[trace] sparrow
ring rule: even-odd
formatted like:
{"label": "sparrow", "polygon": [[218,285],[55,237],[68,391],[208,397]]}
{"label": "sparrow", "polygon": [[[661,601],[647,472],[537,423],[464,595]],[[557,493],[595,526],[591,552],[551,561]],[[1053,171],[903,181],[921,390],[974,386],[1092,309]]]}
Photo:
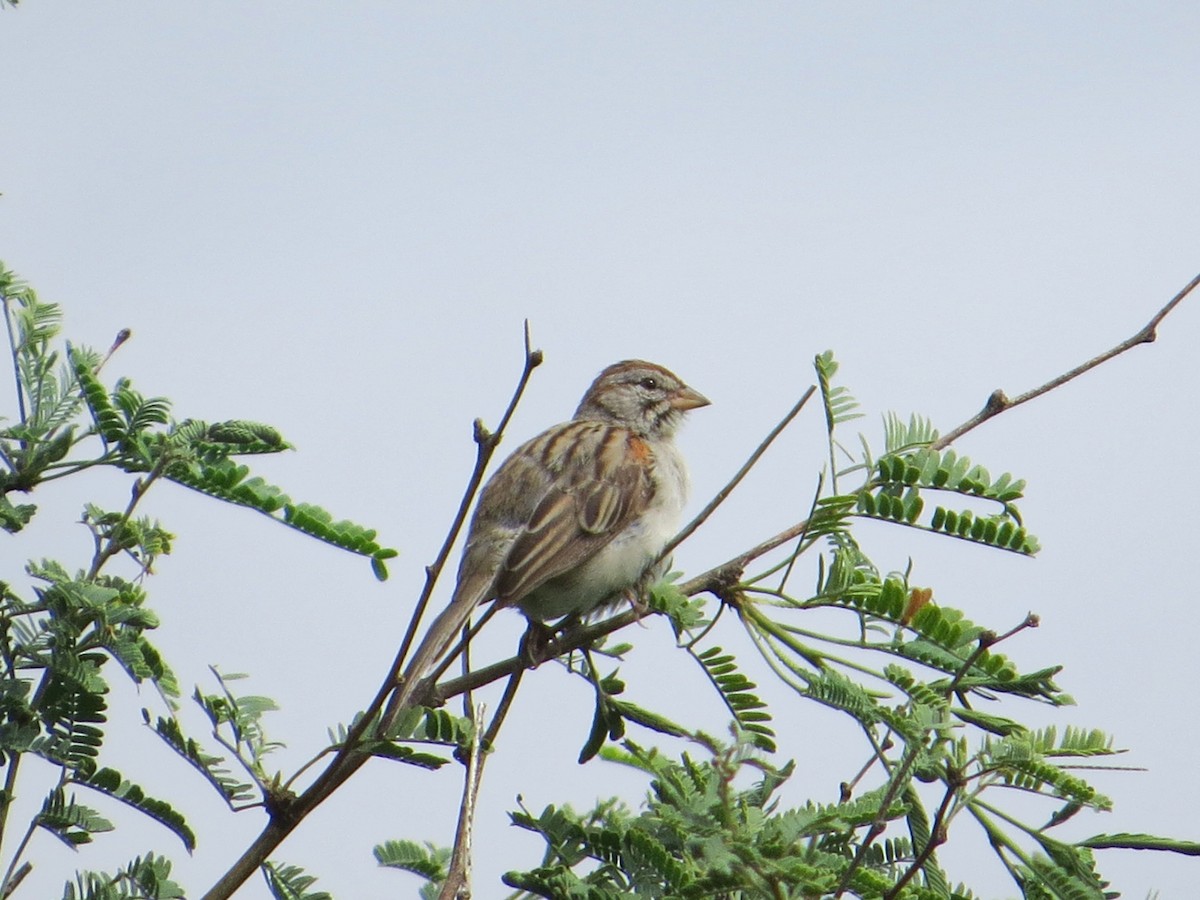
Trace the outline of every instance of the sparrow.
{"label": "sparrow", "polygon": [[419,682],[450,648],[473,611],[486,602],[517,607],[532,622],[545,624],[570,617],[583,619],[618,601],[641,581],[675,533],[689,492],[686,465],[673,440],[686,413],[711,402],[661,365],[629,359],[605,368],[589,387],[571,420],[551,427],[515,449],[483,488],[470,525],[451,603],[431,624],[407,667],[389,710],[406,708]]}

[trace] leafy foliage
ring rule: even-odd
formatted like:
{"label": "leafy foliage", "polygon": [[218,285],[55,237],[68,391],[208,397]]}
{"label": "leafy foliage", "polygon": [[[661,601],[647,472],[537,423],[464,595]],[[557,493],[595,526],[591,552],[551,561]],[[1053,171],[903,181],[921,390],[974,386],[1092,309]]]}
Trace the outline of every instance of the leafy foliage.
{"label": "leafy foliage", "polygon": [[[933,600],[933,588],[913,582],[912,562],[901,572],[881,570],[854,536],[862,520],[893,524],[1031,557],[1039,548],[1018,507],[1025,485],[941,447],[931,421],[886,416],[880,456],[861,435],[854,453],[841,441],[841,428],[859,416],[857,400],[836,379],[839,363],[826,351],[814,360],[830,455],[804,522],[765,572],[748,576],[735,566],[723,567],[716,607],[672,573],[648,590],[647,605],[668,617],[680,647],[698,663],[699,676],[728,711],[734,740],[728,746],[627,698],[620,670],[599,673],[594,658],[620,659],[628,645],[600,645],[562,662],[591,685],[596,710],[579,759],[599,757],[635,768],[651,781],[639,811],[605,800],[584,814],[557,805],[512,813],[513,823],[542,837],[547,846],[539,866],[504,877],[525,896],[598,898],[843,896],[969,900],[970,890],[952,886],[936,855],[952,828],[977,827],[1026,898],[1106,897],[1093,851],[1120,846],[1200,855],[1200,843],[1139,834],[1112,834],[1070,843],[1055,831],[1083,809],[1107,811],[1112,805],[1072,764],[1084,760],[1090,768],[1118,752],[1107,735],[1090,729],[1029,729],[1011,711],[1030,701],[1058,707],[1072,702],[1056,683],[1059,667],[1024,668],[997,651],[998,644],[1037,624],[1032,616],[1002,635]],[[359,764],[368,755],[423,769],[438,769],[476,742],[475,723],[441,709],[410,709],[388,719],[374,705],[349,728],[337,727],[316,757],[288,779],[267,765],[278,746],[263,727],[272,699],[233,691],[239,676],[212,670],[218,689],[192,694],[210,726],[202,741],[187,736],[178,717],[181,693],[177,677],[150,638],[159,623],[143,587],[177,539],[160,521],[138,514],[143,497],[160,482],[181,485],[364,557],[381,580],[396,552],[378,543],[376,532],[294,499],[252,472],[245,459],[291,448],[274,427],[250,420],[174,420],[171,403],[101,374],[129,333],[122,330],[107,353],[58,343],[62,312],[0,266],[0,292],[16,380],[16,414],[0,427],[0,530],[17,535],[39,512],[27,496],[46,483],[102,466],[129,478],[131,499],[123,510],[85,504],[81,521],[91,541],[91,557],[77,570],[50,559],[27,564],[28,591],[0,579],[0,760],[8,780],[0,796],[0,836],[6,828],[19,775],[36,765],[55,779],[0,883],[0,896],[13,896],[27,871],[30,836],[40,831],[77,848],[114,828],[113,823],[82,802],[97,793],[167,828],[191,851],[197,837],[182,812],[103,763],[113,672],[155,689],[166,711],[142,710],[145,723],[234,809],[264,808],[275,823],[304,815],[290,786],[320,758]],[[775,762],[777,734],[748,667],[716,642],[719,625],[744,627],[765,665],[795,697],[848,716],[865,738],[867,764],[849,775],[836,801],[783,806],[779,789],[799,771],[793,762]],[[112,875],[82,873],[63,890],[66,900],[183,897],[167,860],[149,853]],[[450,868],[450,851],[408,841],[388,841],[374,848],[379,863],[423,878],[422,897],[435,897]],[[300,867],[267,861],[260,867],[271,894],[280,900],[326,900]],[[629,722],[696,747],[675,759],[625,740]],[[806,558],[817,572],[811,594],[788,586]],[[1032,825],[1011,810],[1012,795],[1047,813]],[[114,559],[133,569],[131,578],[111,573]]]}
{"label": "leafy foliage", "polygon": [[[102,380],[102,369],[131,333],[122,330],[106,354],[59,342],[63,314],[57,305],[42,301],[30,287],[0,265],[0,296],[17,387],[15,417],[0,419],[0,529],[15,535],[33,520],[38,506],[13,499],[34,492],[43,484],[103,466],[126,474],[130,482],[130,503],[117,511],[86,503],[80,520],[91,540],[90,561],[77,570],[51,559],[27,563],[30,595],[17,591],[13,577],[0,574],[0,756],[9,780],[0,797],[0,833],[5,828],[23,758],[39,760],[58,776],[31,825],[75,847],[113,828],[113,823],[82,802],[82,793],[101,794],[170,830],[190,852],[197,840],[191,824],[169,801],[153,797],[118,771],[103,765],[111,672],[123,672],[133,684],[151,684],[166,706],[167,715],[142,714],[167,745],[201,773],[231,806],[274,795],[278,783],[262,762],[274,746],[261,729],[261,717],[274,706],[266,697],[236,696],[218,674],[219,692],[194,696],[212,723],[213,738],[251,778],[247,783],[222,767],[225,760],[184,735],[175,714],[181,696],[177,677],[150,637],[160,622],[148,605],[144,581],[174,546],[175,536],[157,520],[137,514],[140,503],[156,483],[172,481],[272,516],[283,524],[368,558],[380,579],[395,551],[378,544],[374,530],[335,519],[319,507],[295,502],[247,471],[235,458],[285,451],[291,447],[271,426],[237,419],[209,424],[193,419],[173,422],[170,401],[138,392],[129,379]],[[169,879],[170,863],[151,853],[113,875],[82,874],[64,889],[69,898],[182,897],[184,892]],[[29,868],[21,859],[30,841],[21,842],[0,885],[0,895],[13,895]],[[134,567],[133,578],[107,571],[114,559]],[[278,870],[279,884],[301,885],[288,871]]]}
{"label": "leafy foliage", "polygon": [[[888,886],[873,866],[852,872],[857,846],[852,836],[856,829],[873,824],[881,814],[879,791],[848,803],[780,810],[775,793],[794,773],[794,765],[778,769],[755,757],[752,745],[711,746],[710,759],[699,762],[686,753],[676,762],[627,741],[625,754],[608,753],[608,757],[651,774],[650,791],[638,815],[615,800],[602,802],[590,813],[580,814],[567,807],[549,806],[536,816],[524,810],[510,814],[514,824],[540,835],[546,843],[546,853],[537,869],[506,873],[504,883],[540,897],[716,897],[819,896],[832,893],[847,873],[851,889],[864,892]],[[884,869],[903,860],[907,845],[895,841],[880,858]],[[902,802],[891,802],[883,813],[886,820],[903,817],[906,807]],[[738,787],[747,774],[758,774],[758,781]],[[897,896],[918,898],[924,894],[914,888]]]}
{"label": "leafy foliage", "polygon": [[315,877],[305,874],[303,870],[296,866],[267,862],[261,867],[268,887],[275,900],[333,900],[332,895],[323,891],[310,891],[309,889],[316,881]]}
{"label": "leafy foliage", "polygon": [[85,779],[81,777],[75,781],[128,805],[164,825],[178,836],[188,851],[195,849],[196,839],[194,833],[182,815],[165,802],[146,795],[140,787],[127,781],[116,770],[104,768],[88,775]]}
{"label": "leafy foliage", "polygon": [[[876,458],[863,438],[861,457],[835,472],[827,493],[814,499],[806,527],[782,562],[723,590],[720,598],[735,611],[774,673],[799,696],[853,718],[868,739],[872,759],[835,804],[787,810],[760,805],[754,834],[738,816],[754,805],[728,787],[735,770],[753,764],[774,784],[793,772],[791,764],[774,769],[751,754],[776,749],[769,717],[734,657],[708,641],[715,624],[701,601],[669,585],[652,591],[652,607],[670,615],[679,643],[695,657],[730,711],[740,743],[723,749],[681,726],[659,731],[702,741],[712,748],[713,762],[700,765],[686,755],[678,765],[634,746],[623,756],[600,745],[623,735],[612,688],[601,691],[587,751],[642,767],[654,779],[645,809],[638,817],[614,803],[602,803],[586,815],[551,806],[542,815],[514,814],[515,823],[542,834],[549,848],[540,868],[507,875],[506,882],[536,896],[775,896],[783,883],[798,897],[848,892],[854,896],[966,897],[966,888],[951,889],[935,852],[959,813],[978,823],[1026,896],[1092,896],[1101,883],[1088,847],[1055,839],[1050,833],[1083,807],[1106,811],[1111,803],[1066,764],[1116,753],[1106,734],[1080,729],[1030,731],[1011,717],[977,707],[1003,697],[1060,706],[1073,702],[1055,683],[1058,666],[1024,671],[995,648],[1000,641],[1036,624],[1032,617],[1002,636],[968,620],[960,611],[933,602],[933,589],[912,584],[909,571],[882,573],[853,537],[854,518],[873,518],[1029,555],[1038,549],[1017,508],[1025,484],[1007,473],[997,477],[953,451],[932,448],[938,431],[925,419],[889,417],[884,423],[885,454]],[[829,430],[831,466],[844,450],[835,433],[854,416],[854,398],[832,382],[838,368],[829,353],[815,361]],[[1015,790],[1037,796],[1056,808],[1045,825],[1028,825],[1007,811],[1000,814],[1016,835],[996,824],[996,795]],[[814,592],[805,598],[785,589],[799,557],[822,547]],[[925,496],[957,494],[962,503],[992,505],[988,514],[942,504],[926,516]],[[815,609],[847,616],[849,628],[840,633],[806,624]],[[768,852],[767,823],[797,839],[778,860]],[[943,791],[940,803],[928,808],[929,784]],[[771,794],[759,786],[758,800]]]}
{"label": "leafy foliage", "polygon": [[183,900],[185,893],[179,885],[170,880],[171,863],[165,858],[149,854],[144,857],[139,857],[113,875],[101,875],[89,873],[78,876],[75,882],[67,884],[64,891],[63,900]]}
{"label": "leafy foliage", "polygon": [[[31,504],[13,504],[6,495],[13,491],[30,491],[45,478],[61,478],[95,465],[109,465],[133,473],[152,473],[237,505],[247,506],[318,539],[369,558],[378,577],[386,578],[386,561],[397,553],[376,543],[376,532],[344,520],[338,521],[320,507],[291,501],[281,490],[249,474],[249,469],[235,463],[231,457],[279,452],[291,447],[273,427],[238,419],[211,424],[191,419],[172,425],[168,399],[141,395],[128,379],[119,379],[109,391],[97,374],[103,361],[95,351],[68,346],[66,364],[51,344],[60,331],[62,316],[58,306],[40,301],[36,293],[0,265],[0,289],[18,375],[20,424],[0,431],[0,457],[5,465],[0,471],[0,526],[14,532],[25,526],[37,510]],[[100,438],[102,453],[91,458],[73,459],[67,457],[92,437]],[[90,423],[75,421],[85,407]],[[129,336],[123,331],[113,349]]]}
{"label": "leafy foliage", "polygon": [[390,840],[375,846],[373,853],[380,866],[402,870],[418,875],[425,881],[418,893],[423,900],[434,900],[438,897],[441,885],[447,877],[447,867],[451,854],[449,849],[436,847],[428,843],[420,845],[410,841]]}
{"label": "leafy foliage", "polygon": [[[224,766],[225,758],[207,753],[197,741],[184,735],[176,718],[159,717],[152,726],[156,734],[175,752],[200,773],[231,807],[241,803],[247,803],[255,797],[253,785],[239,780]],[[147,725],[151,724],[151,715],[148,710],[143,710],[143,716]]]}
{"label": "leafy foliage", "polygon": [[60,789],[56,789],[47,796],[40,811],[35,819],[35,823],[56,836],[70,847],[91,842],[92,835],[113,830],[113,825],[94,810],[77,803],[75,799]]}
{"label": "leafy foliage", "polygon": [[[354,745],[358,751],[384,759],[400,762],[426,769],[438,769],[450,761],[445,756],[416,749],[412,744],[451,748],[460,754],[465,753],[474,740],[474,725],[470,719],[452,715],[444,709],[431,709],[416,707],[402,711],[383,733],[369,732]],[[352,729],[360,727],[362,723],[359,715],[349,728],[341,724],[329,733],[329,750],[343,750],[347,746]]]}
{"label": "leafy foliage", "polygon": [[826,417],[827,429],[832,434],[837,426],[851,420],[861,417],[861,413],[855,412],[859,405],[845,386],[833,384],[833,380],[839,370],[839,363],[834,359],[832,351],[825,351],[813,360]]}
{"label": "leafy foliage", "polygon": [[761,751],[774,752],[776,748],[775,733],[767,723],[772,720],[765,703],[752,692],[758,686],[744,676],[738,669],[733,655],[723,652],[721,648],[714,646],[694,654],[719,692],[739,728],[746,733],[748,740]]}

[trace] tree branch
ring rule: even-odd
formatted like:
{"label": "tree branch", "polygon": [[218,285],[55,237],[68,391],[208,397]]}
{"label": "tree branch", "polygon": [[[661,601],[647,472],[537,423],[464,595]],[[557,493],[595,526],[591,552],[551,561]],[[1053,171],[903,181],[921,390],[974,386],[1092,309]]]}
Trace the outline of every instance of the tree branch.
{"label": "tree branch", "polygon": [[667,558],[673,550],[694,533],[732,492],[758,461],[772,443],[803,408],[817,389],[811,385],[789,411],[766,436],[738,471],[730,480],[710,501],[693,520],[688,523],[676,536],[671,539],[659,554],[658,561]]}
{"label": "tree branch", "polygon": [[203,900],[226,900],[241,886],[305,817],[356,772],[370,757],[358,749],[363,736],[376,718],[395,686],[436,583],[463,526],[472,501],[480,487],[488,464],[525,390],[533,371],[543,360],[542,351],[531,349],[528,320],[524,332],[524,366],[516,388],[495,432],[488,432],[477,418],[474,431],[477,448],[477,458],[462,499],[446,538],[433,563],[426,568],[426,581],[408,628],[395,658],[372,702],[349,731],[341,748],[308,788],[288,804],[273,807],[270,820],[258,837],[218,882],[203,896]]}
{"label": "tree branch", "polygon": [[[540,351],[531,350],[526,326],[525,366],[521,379],[496,434],[489,434],[476,422],[477,461],[449,533],[434,563],[428,567],[425,587],[392,668],[374,700],[332,762],[303,794],[281,809],[228,873],[204,896],[204,900],[223,900],[231,895],[307,814],[343,783],[370,757],[355,748],[394,688],[436,582],[460,531],[494,449],[535,367],[543,361]],[[567,632],[545,647],[533,661],[516,656],[437,685],[424,685],[411,699],[419,704],[434,703],[511,675],[531,665],[580,648],[649,614],[646,610],[630,609],[603,621]],[[994,392],[983,409],[937,441],[933,446],[939,450],[998,414],[1049,392],[1136,345],[1154,341],[1161,321],[1200,284],[1199,274],[1130,338],[1039,387],[1010,399],[1001,391]],[[680,585],[681,590],[689,596],[707,592],[718,594],[737,582],[748,563],[805,533],[810,523],[807,518]],[[812,392],[811,387],[732,479],[665,549],[664,556],[695,531],[732,491],[774,439],[806,403]],[[892,774],[893,791],[897,789],[906,771],[903,764],[900,772]]]}
{"label": "tree branch", "polygon": [[483,707],[478,706],[473,717],[475,728],[468,755],[461,803],[454,844],[447,877],[439,893],[439,900],[470,900],[471,840],[474,823],[477,797],[485,758],[482,753]]}
{"label": "tree branch", "polygon": [[1158,326],[1167,315],[1200,284],[1200,274],[1198,274],[1152,317],[1146,325],[1130,337],[1115,346],[1038,387],[1010,399],[999,388],[990,395],[981,411],[932,444],[933,449],[943,449],[970,431],[999,414],[1031,400],[1061,386],[1088,371],[1140,344],[1155,342]]}
{"label": "tree branch", "polygon": [[[996,415],[1063,385],[1079,375],[1141,343],[1155,341],[1158,326],[1168,314],[1200,284],[1198,274],[1151,318],[1145,326],[1127,340],[1043,385],[997,405],[994,410],[981,412],[965,421],[933,445],[939,449]],[[810,520],[806,518],[679,585],[681,591],[689,597],[708,592],[719,596],[722,590],[737,583],[748,563],[801,536],[809,528]],[[427,700],[437,703],[464,691],[474,689],[528,667],[530,663],[515,656],[439,685],[431,690]],[[649,611],[628,610],[615,616],[563,636],[546,648],[547,658],[576,649],[643,618]],[[676,546],[699,526],[740,480],[774,437],[801,408],[811,393],[811,388],[753,454],[747,463],[670,546]]]}

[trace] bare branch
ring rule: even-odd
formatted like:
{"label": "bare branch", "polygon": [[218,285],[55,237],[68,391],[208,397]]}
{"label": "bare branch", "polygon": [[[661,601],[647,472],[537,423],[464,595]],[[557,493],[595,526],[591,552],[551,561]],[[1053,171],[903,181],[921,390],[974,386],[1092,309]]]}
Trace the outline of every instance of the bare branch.
{"label": "bare branch", "polygon": [[1158,326],[1167,315],[1200,284],[1200,275],[1197,275],[1151,318],[1147,324],[1133,335],[1115,346],[1038,387],[1010,399],[1000,388],[991,394],[980,412],[932,444],[934,449],[943,449],[965,434],[997,415],[1053,390],[1133,347],[1156,340]]}
{"label": "bare branch", "polygon": [[892,888],[884,896],[883,900],[894,900],[918,872],[922,871],[932,856],[935,849],[946,841],[946,817],[953,801],[962,787],[962,774],[954,771],[948,781],[947,788],[931,825],[929,838],[912,863]]}
{"label": "bare branch", "polygon": [[369,757],[357,749],[363,736],[375,720],[396,683],[437,580],[466,519],[467,512],[482,482],[484,472],[525,390],[533,371],[543,360],[543,352],[531,348],[528,321],[524,333],[524,367],[515,390],[495,432],[488,432],[477,419],[475,424],[476,462],[457,512],[443,544],[434,562],[426,570],[426,581],[409,626],[395,658],[371,704],[349,731],[341,748],[328,765],[307,789],[288,804],[280,804],[272,810],[272,817],[262,832],[233,865],[204,896],[202,900],[225,900],[245,882],[268,856],[307,815],[360,768]]}
{"label": "bare branch", "polygon": [[[1133,336],[1105,352],[1039,387],[1024,393],[1013,399],[1007,398],[1002,391],[994,392],[983,410],[952,430],[932,445],[936,449],[942,449],[964,434],[996,415],[1059,387],[1085,372],[1139,344],[1152,342],[1156,339],[1158,326],[1167,315],[1200,284],[1200,275],[1197,275],[1151,318],[1149,322]],[[736,579],[750,562],[803,534],[809,526],[809,519],[804,519],[753,547],[691,579],[680,586],[684,593],[691,595],[713,590]]]}
{"label": "bare branch", "polygon": [[439,900],[468,900],[471,896],[470,882],[471,860],[471,844],[478,792],[482,776],[484,759],[481,753],[484,706],[476,706],[473,718],[474,734],[469,751],[464,779],[463,794],[456,830],[456,834],[447,877],[439,894]]}
{"label": "bare branch", "polygon": [[485,471],[530,380],[533,370],[543,362],[542,350],[531,349],[528,319],[524,326],[524,344],[525,356],[523,370],[515,390],[495,432],[488,432],[479,419],[474,422],[474,436],[477,447],[476,463],[449,531],[434,561],[426,570],[426,582],[403,640],[388,687],[392,685],[400,672],[434,588],[465,522],[468,511],[481,485]]}
{"label": "bare branch", "polygon": [[804,407],[815,391],[815,386],[810,386],[796,403],[762,441],[739,470],[730,480],[710,501],[693,520],[686,525],[664,548],[657,557],[659,561],[668,557],[670,553],[700,527],[716,509],[732,492],[778,436]]}

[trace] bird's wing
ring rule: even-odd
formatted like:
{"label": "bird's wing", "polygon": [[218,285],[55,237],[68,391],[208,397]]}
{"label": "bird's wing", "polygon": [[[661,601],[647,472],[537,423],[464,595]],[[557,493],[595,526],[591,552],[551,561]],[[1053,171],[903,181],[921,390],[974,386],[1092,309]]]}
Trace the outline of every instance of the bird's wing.
{"label": "bird's wing", "polygon": [[628,430],[598,422],[574,420],[549,429],[516,450],[495,473],[481,495],[451,603],[435,618],[405,671],[406,692],[447,652],[476,606],[492,598],[511,605],[547,581],[578,566],[601,549],[645,509],[654,493],[651,477],[652,453],[644,441]]}
{"label": "bird's wing", "polygon": [[553,479],[511,544],[499,572],[493,593],[502,603],[513,604],[548,581],[570,571],[592,557],[644,511],[653,496],[652,453],[644,441],[627,429],[595,422],[571,422],[536,439],[531,446]]}

